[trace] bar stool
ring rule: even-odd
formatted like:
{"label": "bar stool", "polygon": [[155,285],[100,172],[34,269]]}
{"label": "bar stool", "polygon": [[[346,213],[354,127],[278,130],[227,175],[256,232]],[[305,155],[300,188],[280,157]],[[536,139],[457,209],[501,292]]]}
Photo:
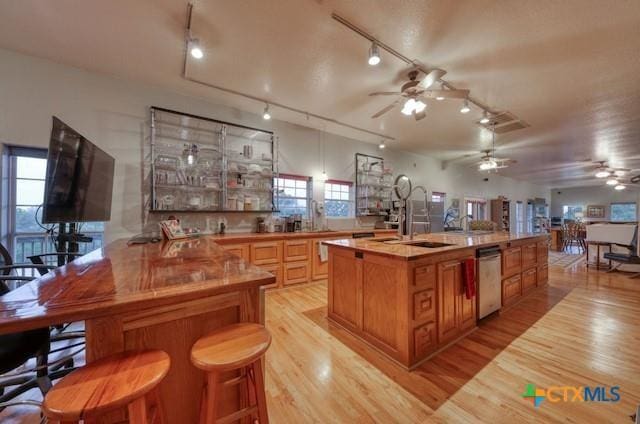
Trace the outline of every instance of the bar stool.
{"label": "bar stool", "polygon": [[[262,359],[271,342],[271,336],[264,326],[251,323],[241,323],[227,326],[217,330],[199,339],[191,349],[191,361],[198,368],[206,372],[206,379],[201,402],[200,424],[213,424],[217,421],[224,422],[232,422],[247,416],[252,416],[257,413],[257,417],[260,424],[268,424],[268,419],[262,363]],[[221,418],[217,418],[217,393],[220,385],[225,388],[243,383],[247,385],[247,394],[250,406]],[[222,372],[240,370],[244,372],[238,377],[222,382],[220,378]]]}
{"label": "bar stool", "polygon": [[72,372],[60,380],[47,394],[43,403],[43,411],[49,423],[76,423],[80,420],[92,421],[107,413],[127,407],[130,424],[164,423],[164,417],[157,389],[158,385],[166,375],[170,367],[170,358],[165,352],[157,350],[123,352],[100,359]]}

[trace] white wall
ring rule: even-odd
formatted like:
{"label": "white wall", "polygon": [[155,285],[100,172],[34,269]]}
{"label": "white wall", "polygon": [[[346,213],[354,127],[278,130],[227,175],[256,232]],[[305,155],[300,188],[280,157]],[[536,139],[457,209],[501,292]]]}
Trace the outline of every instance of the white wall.
{"label": "white wall", "polygon": [[[171,92],[158,87],[97,74],[0,49],[0,143],[42,147],[48,146],[52,114],[59,117],[116,158],[116,164],[112,210],[112,220],[105,226],[108,240],[140,233],[148,221],[144,211],[144,193],[149,191],[143,165],[148,143],[148,109],[153,105],[256,127],[274,130],[280,139],[280,171],[318,177],[322,171],[322,155],[319,141],[322,137],[326,146],[326,170],[330,178],[353,180],[355,152],[381,155],[376,145],[329,134],[321,135],[318,130],[274,120],[266,124],[258,115]],[[440,161],[428,157],[386,149],[382,155],[390,162],[396,173],[407,173],[415,184],[421,184],[432,190],[447,192],[447,199],[470,196],[490,199],[502,194],[513,200],[524,200],[535,197],[550,198],[549,189],[495,175],[480,174],[475,169],[455,166],[442,171]],[[255,216],[247,215],[232,222],[237,229],[249,229]],[[314,198],[322,200],[322,185],[315,183]],[[358,223],[351,221],[331,224],[332,228],[352,226]],[[202,220],[201,214],[187,219]]]}
{"label": "white wall", "polygon": [[618,191],[609,186],[605,186],[603,182],[602,186],[565,188],[555,189],[551,190],[551,195],[550,216],[562,216],[562,207],[565,205],[576,206],[580,205],[585,207],[589,205],[604,205],[606,213],[605,218],[601,219],[587,219],[591,221],[610,221],[610,204],[617,202],[640,202],[640,190],[631,185],[626,189],[622,191]]}

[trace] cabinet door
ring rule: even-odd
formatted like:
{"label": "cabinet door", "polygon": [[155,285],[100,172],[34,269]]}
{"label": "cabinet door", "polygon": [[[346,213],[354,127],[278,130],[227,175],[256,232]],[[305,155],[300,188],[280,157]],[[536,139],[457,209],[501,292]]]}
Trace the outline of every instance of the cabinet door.
{"label": "cabinet door", "polygon": [[271,288],[282,287],[282,264],[271,264],[269,265],[259,265],[262,269],[273,274],[276,278],[276,283],[262,287],[266,288]]}
{"label": "cabinet door", "polygon": [[546,240],[537,243],[537,260],[538,266],[549,263],[548,262],[548,260],[549,242]]}
{"label": "cabinet door", "polygon": [[506,249],[502,253],[502,278],[510,277],[521,272],[521,265],[522,249],[519,247],[515,247]]}
{"label": "cabinet door", "polygon": [[251,260],[250,259],[250,244],[230,244],[228,245],[222,245],[223,249],[247,261]]}
{"label": "cabinet door", "polygon": [[548,280],[548,263],[545,262],[544,264],[540,265],[539,266],[537,274],[537,286],[541,286],[547,284]]}
{"label": "cabinet door", "polygon": [[458,260],[440,263],[437,266],[438,310],[438,334],[440,344],[447,339],[457,336],[458,331],[458,319],[459,315],[458,310],[460,304],[459,297],[461,282],[461,266]]}
{"label": "cabinet door", "polygon": [[413,317],[414,321],[431,321],[435,320],[435,312],[436,308],[435,301],[435,289],[427,289],[414,294]]}
{"label": "cabinet door", "polygon": [[537,243],[533,243],[522,246],[522,268],[527,269],[535,265],[537,261]]}
{"label": "cabinet door", "polygon": [[286,285],[302,283],[309,281],[310,276],[309,261],[301,261],[299,262],[291,262],[283,264],[283,283],[286,287]]}
{"label": "cabinet door", "polygon": [[536,267],[534,267],[523,271],[522,276],[522,292],[524,293],[536,287],[537,283],[537,271]]}
{"label": "cabinet door", "polygon": [[433,264],[428,264],[426,265],[419,265],[414,268],[414,277],[413,284],[418,287],[423,288],[435,288],[436,282],[436,266]]}
{"label": "cabinet door", "polygon": [[[476,322],[476,296],[474,296],[470,299],[467,298],[462,277],[460,274],[459,282],[458,303],[459,301],[458,314],[458,326],[461,331],[475,326]],[[463,262],[461,262],[459,266],[461,270],[460,273],[462,273]],[[476,286],[477,284],[477,278],[476,280]]]}
{"label": "cabinet door", "polygon": [[309,240],[284,240],[284,262],[290,262],[305,261],[309,260],[310,256],[310,245]]}
{"label": "cabinet door", "polygon": [[437,341],[436,326],[435,322],[430,322],[414,329],[414,356],[419,359],[425,356],[437,347]]}
{"label": "cabinet door", "polygon": [[251,262],[256,265],[279,264],[282,260],[282,242],[276,241],[271,242],[251,243]]}
{"label": "cabinet door", "polygon": [[505,306],[510,304],[517,300],[521,295],[522,291],[521,278],[521,274],[516,275],[511,277],[503,280],[503,284],[502,303]]}
{"label": "cabinet door", "polygon": [[311,240],[312,246],[312,261],[311,259],[312,267],[312,280],[326,279],[328,276],[328,261],[321,262],[319,253],[320,249],[320,244],[325,240],[319,240],[315,239]]}

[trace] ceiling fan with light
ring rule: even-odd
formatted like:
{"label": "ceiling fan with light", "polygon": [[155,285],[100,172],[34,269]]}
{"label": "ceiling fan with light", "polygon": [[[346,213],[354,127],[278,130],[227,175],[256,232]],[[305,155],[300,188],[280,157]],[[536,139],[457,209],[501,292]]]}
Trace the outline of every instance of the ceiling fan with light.
{"label": "ceiling fan with light", "polygon": [[482,151],[484,154],[479,162],[476,163],[479,171],[484,171],[491,172],[492,170],[496,170],[506,168],[511,164],[516,163],[516,161],[512,159],[508,158],[499,158],[495,156],[495,121],[492,126],[492,145],[490,149],[486,149]]}
{"label": "ceiling fan with light", "polygon": [[[595,168],[595,177],[601,179],[606,179],[606,185],[612,186],[616,190],[623,190],[627,187],[623,180],[632,170],[628,168],[615,168],[607,166],[607,161],[597,161],[592,163],[597,165]],[[630,181],[631,183],[635,183],[633,177]]]}
{"label": "ceiling fan with light", "polygon": [[401,112],[405,115],[409,116],[413,115],[416,120],[422,120],[426,115],[426,98],[433,98],[437,100],[442,100],[451,98],[458,99],[466,99],[469,94],[469,90],[459,89],[446,89],[442,87],[439,89],[430,89],[431,86],[442,78],[447,73],[443,70],[435,69],[426,74],[424,78],[418,80],[419,71],[415,69],[408,72],[409,81],[403,84],[399,92],[374,92],[369,94],[369,96],[399,96],[394,102],[379,111],[370,118],[374,119],[381,116],[394,108],[406,98]]}

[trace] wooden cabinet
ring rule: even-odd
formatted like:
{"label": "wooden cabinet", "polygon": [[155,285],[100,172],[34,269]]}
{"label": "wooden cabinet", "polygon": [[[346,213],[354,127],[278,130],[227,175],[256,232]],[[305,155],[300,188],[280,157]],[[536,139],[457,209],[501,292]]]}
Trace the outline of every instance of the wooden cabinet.
{"label": "wooden cabinet", "polygon": [[537,286],[537,269],[538,268],[534,267],[523,271],[522,276],[522,290],[523,294],[533,289]]}
{"label": "wooden cabinet", "polygon": [[430,322],[414,329],[414,353],[415,357],[419,358],[423,357],[435,349],[438,345],[436,330],[436,322]]}
{"label": "wooden cabinet", "polygon": [[504,307],[514,302],[521,296],[522,292],[522,283],[521,274],[517,274],[502,281],[502,287],[503,290],[502,295],[502,303]]}
{"label": "wooden cabinet", "polygon": [[522,269],[527,269],[533,266],[537,263],[537,243],[526,244],[526,245],[522,246]]}
{"label": "wooden cabinet", "polygon": [[250,247],[251,255],[251,262],[256,265],[280,264],[282,261],[282,242],[278,241],[268,242],[252,243]]}
{"label": "wooden cabinet", "polygon": [[503,250],[502,255],[502,277],[505,278],[510,277],[521,272],[522,255],[522,251],[521,247],[514,247]]}
{"label": "wooden cabinet", "polygon": [[362,261],[357,260],[352,252],[336,249],[330,249],[328,297],[328,313],[331,318],[352,329],[361,329],[362,311]]}
{"label": "wooden cabinet", "polygon": [[473,327],[476,322],[476,298],[467,299],[465,294],[462,277],[462,265],[465,258],[438,263],[437,280],[438,310],[438,318],[437,322],[439,341],[440,343],[459,335],[465,330]]}
{"label": "wooden cabinet", "polygon": [[259,265],[262,269],[273,274],[276,278],[276,283],[262,287],[266,288],[271,288],[282,287],[282,266],[279,262],[278,264],[263,265]]}
{"label": "wooden cabinet", "polygon": [[413,295],[414,300],[413,305],[413,320],[422,322],[435,320],[435,312],[436,308],[435,301],[435,289],[428,289],[417,292]]}
{"label": "wooden cabinet", "polygon": [[320,246],[323,241],[330,240],[328,239],[311,239],[312,249],[312,256],[311,260],[312,268],[312,280],[317,280],[324,279],[328,278],[328,260],[324,262],[321,262],[319,253],[320,251]]}
{"label": "wooden cabinet", "polygon": [[538,266],[548,263],[549,242],[546,240],[537,243],[537,260]]}
{"label": "wooden cabinet", "polygon": [[310,258],[310,240],[284,240],[284,262],[289,262],[308,261]]}
{"label": "wooden cabinet", "polygon": [[247,261],[250,261],[250,244],[230,244],[228,245],[222,245],[223,249]]}
{"label": "wooden cabinet", "polygon": [[414,268],[414,272],[413,285],[414,285],[420,288],[426,288],[428,287],[435,288],[436,280],[436,266],[433,264],[428,264],[426,265],[419,265]]}
{"label": "wooden cabinet", "polygon": [[283,285],[287,286],[288,285],[302,283],[309,281],[310,277],[310,270],[309,261],[305,260],[306,261],[292,262],[285,262],[283,265]]}
{"label": "wooden cabinet", "polygon": [[539,265],[537,275],[537,286],[541,286],[547,284],[548,282],[548,262],[547,264],[546,262],[541,265]]}

